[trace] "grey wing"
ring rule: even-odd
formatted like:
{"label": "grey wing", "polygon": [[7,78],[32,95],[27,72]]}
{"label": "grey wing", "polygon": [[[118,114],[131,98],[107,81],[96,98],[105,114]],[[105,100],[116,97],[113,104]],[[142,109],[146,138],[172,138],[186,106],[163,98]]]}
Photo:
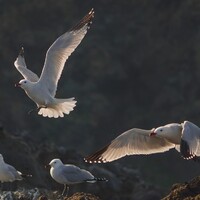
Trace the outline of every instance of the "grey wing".
{"label": "grey wing", "polygon": [[181,142],[180,149],[180,151],[183,157],[187,159],[190,159],[196,156],[200,156],[200,143],[199,145],[200,139],[200,128],[194,124],[188,121],[186,121],[181,125],[183,126]]}
{"label": "grey wing", "polygon": [[151,130],[146,130],[134,128],[132,129],[127,131],[122,134],[115,139],[108,145],[95,153],[85,158],[85,161],[93,163],[94,162],[110,162],[118,159],[127,155],[147,154],[151,154],[156,153],[168,151],[170,149],[175,147],[175,145],[162,138],[155,137],[150,137]]}
{"label": "grey wing", "polygon": [[16,68],[21,74],[24,78],[32,82],[36,82],[40,79],[39,78],[37,75],[27,68],[25,61],[24,55],[24,51],[23,46],[17,58],[14,63],[14,64]]}
{"label": "grey wing", "polygon": [[12,173],[12,174],[15,178],[15,180],[22,180],[23,179],[21,175],[21,172],[17,171],[13,166],[7,164],[7,167],[10,173]]}
{"label": "grey wing", "polygon": [[94,13],[93,8],[76,26],[69,31],[59,37],[51,46],[48,50],[46,56],[44,65],[42,73],[40,79],[40,83],[45,85],[52,96],[55,96],[56,91],[57,87],[57,84],[62,72],[66,61],[71,54],[76,48],[80,43],[86,34],[89,27],[94,16]]}
{"label": "grey wing", "polygon": [[94,179],[94,176],[89,172],[83,169],[80,169],[79,167],[72,165],[65,165],[65,168],[63,168],[62,172],[66,178],[67,180],[68,181],[72,183],[80,183],[85,181]]}

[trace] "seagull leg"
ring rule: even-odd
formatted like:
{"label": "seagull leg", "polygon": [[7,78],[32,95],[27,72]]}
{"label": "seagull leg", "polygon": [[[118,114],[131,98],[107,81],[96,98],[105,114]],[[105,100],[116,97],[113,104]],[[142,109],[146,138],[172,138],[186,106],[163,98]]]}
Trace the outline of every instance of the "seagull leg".
{"label": "seagull leg", "polygon": [[30,114],[31,114],[31,113],[36,111],[36,112],[40,109],[39,105],[37,108],[32,109],[27,113]]}
{"label": "seagull leg", "polygon": [[[69,192],[69,186],[66,185],[66,184],[64,184],[64,188],[62,193],[62,196],[64,196],[65,191],[66,191],[66,195],[65,195],[67,197],[68,196],[68,192]],[[67,190],[67,191],[66,190]]]}
{"label": "seagull leg", "polygon": [[67,186],[66,198],[68,196],[69,190],[69,186]]}
{"label": "seagull leg", "polygon": [[66,188],[66,184],[64,184],[64,188],[62,193],[62,197],[64,195]]}
{"label": "seagull leg", "polygon": [[37,110],[38,109],[32,109],[28,111],[29,116],[32,112],[33,112]]}
{"label": "seagull leg", "polygon": [[27,113],[30,114],[35,111],[38,112],[39,112],[41,108],[47,108],[47,106],[43,106],[39,107],[35,108],[37,109],[32,109]]}

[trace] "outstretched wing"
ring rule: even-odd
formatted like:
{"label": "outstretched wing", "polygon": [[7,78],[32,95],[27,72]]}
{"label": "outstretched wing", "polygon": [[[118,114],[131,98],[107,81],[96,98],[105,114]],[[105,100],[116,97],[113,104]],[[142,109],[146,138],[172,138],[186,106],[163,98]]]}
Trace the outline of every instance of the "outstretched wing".
{"label": "outstretched wing", "polygon": [[199,145],[200,137],[200,128],[198,127],[194,124],[188,121],[186,121],[181,125],[183,126],[181,142],[180,147],[180,152],[185,159],[192,159],[196,156],[200,156],[200,143]]}
{"label": "outstretched wing", "polygon": [[45,85],[53,97],[55,95],[58,81],[60,77],[66,61],[71,54],[76,48],[80,43],[86,34],[88,29],[89,29],[91,22],[94,16],[94,10],[92,9],[75,27],[71,29],[67,32],[59,37],[51,46],[48,50],[46,56],[44,65],[42,73],[39,81],[40,83]]}
{"label": "outstretched wing", "polygon": [[27,68],[25,61],[24,54],[24,48],[22,47],[17,58],[14,63],[15,66],[17,70],[21,73],[24,78],[32,82],[36,82],[40,79],[39,78],[37,75]]}
{"label": "outstretched wing", "polygon": [[166,141],[165,139],[150,136],[151,130],[145,130],[134,128],[132,129],[127,131],[122,134],[115,139],[108,145],[95,153],[85,158],[85,161],[88,162],[92,163],[97,162],[110,162],[118,159],[127,155],[151,154],[168,151],[170,149],[175,147],[175,145]]}

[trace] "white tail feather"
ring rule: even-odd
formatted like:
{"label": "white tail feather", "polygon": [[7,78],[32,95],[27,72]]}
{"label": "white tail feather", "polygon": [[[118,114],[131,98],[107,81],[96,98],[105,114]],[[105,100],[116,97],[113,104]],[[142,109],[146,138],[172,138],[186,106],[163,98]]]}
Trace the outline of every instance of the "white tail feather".
{"label": "white tail feather", "polygon": [[64,114],[68,114],[73,110],[76,105],[77,100],[76,102],[73,97],[68,99],[56,99],[56,104],[55,104],[50,107],[44,108],[40,108],[39,112],[38,113],[38,114],[44,116],[42,117],[56,118],[60,117],[64,117]]}

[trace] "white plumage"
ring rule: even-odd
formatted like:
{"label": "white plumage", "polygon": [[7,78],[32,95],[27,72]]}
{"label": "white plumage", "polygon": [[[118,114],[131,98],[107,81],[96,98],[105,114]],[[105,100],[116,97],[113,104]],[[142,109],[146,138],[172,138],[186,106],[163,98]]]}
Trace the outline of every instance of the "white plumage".
{"label": "white plumage", "polygon": [[64,189],[62,193],[63,196],[64,194],[67,186],[67,195],[69,190],[69,185],[71,185],[81,183],[86,183],[86,182],[90,183],[94,183],[98,181],[108,181],[104,178],[96,178],[88,171],[80,168],[74,165],[68,164],[63,164],[61,160],[59,159],[54,159],[48,164],[51,166],[50,173],[51,177],[57,182],[64,185]]}
{"label": "white plumage", "polygon": [[20,53],[14,64],[17,69],[22,75],[25,79],[22,80],[16,85],[20,87],[25,90],[26,94],[37,104],[39,110],[38,114],[44,117],[53,117],[55,118],[60,117],[64,117],[64,114],[68,114],[75,108],[76,102],[73,98],[63,99],[59,99],[55,98],[57,88],[58,80],[59,80],[66,61],[71,54],[76,48],[80,43],[86,34],[90,26],[92,20],[94,16],[94,10],[92,9],[78,24],[67,32],[60,36],[50,47],[47,52],[43,69],[40,78],[34,73],[27,68],[24,57],[23,52],[23,47]]}
{"label": "white plumage", "polygon": [[113,140],[110,144],[93,154],[85,158],[85,161],[90,163],[101,162],[110,162],[118,159],[127,155],[131,155],[150,154],[163,152],[167,151],[172,148],[176,148],[176,150],[180,152],[183,158],[188,159],[193,159],[195,160],[197,156],[200,156],[200,128],[194,124],[188,121],[183,121],[185,122],[181,124],[173,123],[150,130],[145,130],[134,128],[125,132]]}
{"label": "white plumage", "polygon": [[12,182],[17,180],[21,180],[26,176],[30,176],[30,177],[33,175],[25,175],[18,171],[12,166],[4,162],[3,156],[0,153],[0,182]]}

